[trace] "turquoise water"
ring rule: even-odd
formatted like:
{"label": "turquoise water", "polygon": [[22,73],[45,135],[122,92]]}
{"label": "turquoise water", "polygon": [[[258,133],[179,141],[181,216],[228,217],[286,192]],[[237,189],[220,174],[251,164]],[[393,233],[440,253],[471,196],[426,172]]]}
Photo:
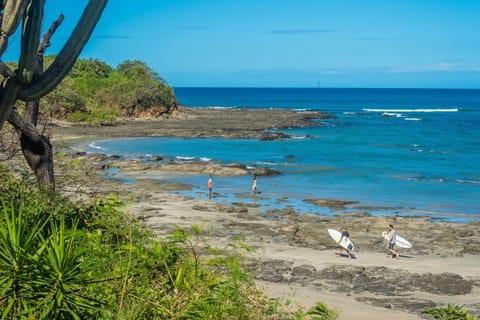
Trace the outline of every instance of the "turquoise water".
{"label": "turquoise water", "polygon": [[[253,199],[248,196],[251,186],[251,177],[214,177],[215,201],[228,202],[237,201],[261,203],[267,208],[294,207],[297,211],[306,213],[333,214],[329,209],[316,207],[302,200],[310,198],[329,198],[358,201],[355,209],[377,214],[397,215],[425,215],[447,220],[460,221],[478,220],[480,216],[480,90],[353,89],[179,88],[175,92],[181,104],[198,107],[291,108],[299,111],[308,110],[327,111],[335,115],[335,119],[321,121],[318,127],[285,130],[293,139],[270,141],[249,140],[156,138],[99,140],[85,147],[86,151],[120,154],[128,157],[148,159],[149,155],[163,155],[166,160],[185,161],[198,160],[225,163],[241,163],[251,167],[268,167],[282,171],[282,176],[258,178],[258,184],[261,195]],[[194,189],[184,194],[206,199],[207,176],[177,175],[168,177],[173,181],[191,184]]]}

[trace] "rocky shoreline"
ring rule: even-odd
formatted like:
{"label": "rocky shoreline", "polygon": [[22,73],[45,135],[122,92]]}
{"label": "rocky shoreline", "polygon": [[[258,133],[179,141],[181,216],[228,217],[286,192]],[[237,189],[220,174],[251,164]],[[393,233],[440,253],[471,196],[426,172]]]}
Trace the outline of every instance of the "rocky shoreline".
{"label": "rocky shoreline", "polygon": [[[159,236],[163,236],[181,226],[188,228],[194,225],[202,227],[206,241],[221,245],[234,241],[238,237],[257,251],[247,259],[247,266],[256,272],[259,285],[263,285],[272,297],[288,297],[307,307],[320,299],[342,310],[341,319],[382,319],[393,315],[398,319],[420,319],[422,309],[453,303],[466,306],[473,314],[480,314],[480,222],[461,224],[434,221],[428,217],[373,216],[366,210],[355,210],[330,217],[300,214],[292,210],[269,210],[265,215],[250,197],[228,205],[213,201],[193,199],[179,195],[177,191],[190,186],[165,182],[160,179],[147,179],[146,176],[186,172],[199,173],[209,172],[215,166],[216,175],[242,175],[250,173],[240,164],[222,166],[218,164],[177,164],[158,161],[140,162],[128,161],[99,154],[86,154],[72,151],[55,157],[57,172],[60,179],[58,190],[74,199],[94,198],[113,192],[127,199],[134,195],[130,208],[132,214],[140,219]],[[179,114],[172,118],[145,120],[126,120],[114,126],[80,127],[58,123],[50,128],[54,146],[61,146],[66,150],[79,141],[118,137],[162,136],[179,137],[265,138],[277,139],[285,137],[270,134],[281,128],[321,125],[321,119],[331,115],[314,112],[296,112],[288,110],[192,108],[181,107]],[[412,249],[400,250],[401,259],[387,259],[381,233],[390,222],[397,226],[397,230],[414,244]],[[336,258],[337,246],[326,232],[327,228],[339,229],[342,225],[347,227],[357,248],[356,259]],[[122,174],[136,180],[135,185],[87,173],[116,167]],[[344,209],[345,205],[333,199],[309,199],[318,205]],[[68,164],[73,160],[82,165],[73,168]]]}

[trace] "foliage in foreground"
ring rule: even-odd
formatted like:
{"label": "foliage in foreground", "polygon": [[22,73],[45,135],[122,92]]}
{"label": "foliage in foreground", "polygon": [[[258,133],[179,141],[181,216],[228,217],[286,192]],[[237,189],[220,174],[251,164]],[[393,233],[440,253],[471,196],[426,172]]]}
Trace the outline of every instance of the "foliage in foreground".
{"label": "foliage in foreground", "polygon": [[443,320],[480,320],[480,318],[475,317],[470,314],[468,310],[461,306],[449,304],[447,305],[449,306],[440,308],[434,308],[425,310],[424,313],[430,316],[434,319]]}
{"label": "foliage in foreground", "polygon": [[115,195],[88,205],[74,205],[58,195],[46,194],[0,173],[0,310],[2,318],[15,319],[298,319],[337,319],[338,313],[319,303],[308,311],[298,310],[290,311],[278,300],[268,299],[255,285],[252,277],[242,266],[243,253],[252,249],[240,242],[229,244],[228,248],[216,248],[200,245],[196,238],[203,232],[195,227],[189,230],[179,229],[163,240],[158,240],[149,232],[141,228],[137,221],[123,211],[124,205]]}

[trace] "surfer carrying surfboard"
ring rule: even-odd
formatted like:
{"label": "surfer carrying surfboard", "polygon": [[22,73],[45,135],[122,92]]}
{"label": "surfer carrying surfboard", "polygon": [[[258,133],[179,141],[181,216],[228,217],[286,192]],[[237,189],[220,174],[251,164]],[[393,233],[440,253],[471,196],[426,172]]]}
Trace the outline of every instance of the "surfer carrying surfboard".
{"label": "surfer carrying surfboard", "polygon": [[398,252],[394,249],[396,242],[396,232],[393,225],[391,224],[390,223],[388,227],[389,231],[389,235],[388,240],[389,244],[388,249],[390,255],[389,256],[389,257],[393,258],[394,253],[395,255],[398,260],[399,256]]}
{"label": "surfer carrying surfboard", "polygon": [[[348,231],[347,231],[345,227],[343,227],[339,230],[341,231],[341,236],[339,242],[338,240],[338,244],[342,243],[340,242],[345,240],[344,239],[344,238],[350,240],[350,236]],[[350,252],[349,249],[345,248],[346,253],[349,259],[353,258],[352,257]],[[343,247],[340,245],[339,252],[336,254],[340,257],[342,255]]]}

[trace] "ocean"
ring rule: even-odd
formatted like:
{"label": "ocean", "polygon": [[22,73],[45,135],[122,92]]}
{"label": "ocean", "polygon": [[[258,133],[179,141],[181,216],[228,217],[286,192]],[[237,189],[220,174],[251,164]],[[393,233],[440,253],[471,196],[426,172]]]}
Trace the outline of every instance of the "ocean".
{"label": "ocean", "polygon": [[[299,111],[316,110],[330,112],[335,118],[319,121],[320,126],[308,128],[292,128],[285,131],[292,139],[269,141],[209,138],[195,138],[189,139],[165,138],[119,139],[95,141],[84,146],[86,151],[118,154],[133,158],[146,158],[150,155],[163,155],[167,160],[184,161],[198,160],[225,163],[241,163],[251,167],[268,167],[283,172],[280,176],[258,178],[258,189],[261,193],[255,199],[250,196],[252,177],[214,177],[214,201],[229,203],[234,202],[256,202],[266,210],[274,208],[292,208],[301,213],[330,215],[342,212],[367,212],[374,215],[427,216],[440,220],[463,222],[480,220],[480,90],[412,89],[340,89],[318,88],[174,88],[180,104],[195,107],[239,108],[285,108]],[[193,190],[180,193],[193,197],[206,199],[208,177],[203,175],[173,175],[168,178],[173,182],[192,184]],[[311,198],[334,199],[358,202],[344,211],[334,211],[303,201]]]}

